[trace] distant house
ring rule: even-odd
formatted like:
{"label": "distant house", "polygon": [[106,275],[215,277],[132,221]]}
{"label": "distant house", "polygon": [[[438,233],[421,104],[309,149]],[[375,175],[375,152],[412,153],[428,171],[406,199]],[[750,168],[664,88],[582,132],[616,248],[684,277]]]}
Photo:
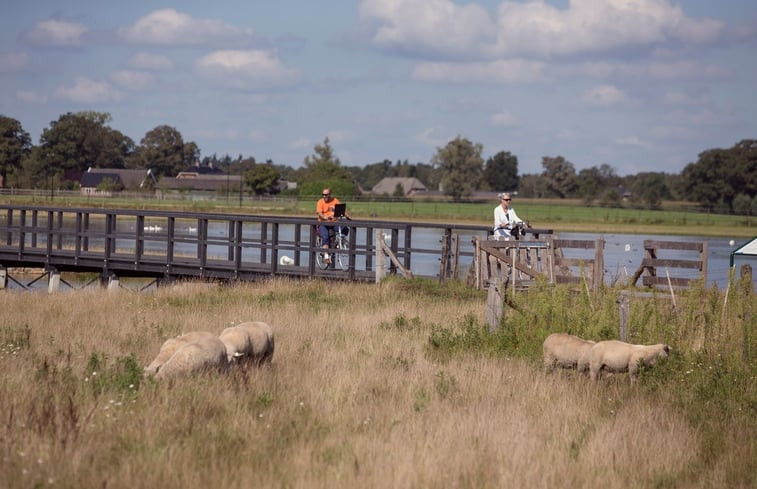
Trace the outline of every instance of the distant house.
{"label": "distant house", "polygon": [[211,163],[209,165],[205,166],[200,165],[199,162],[194,165],[180,172],[176,177],[177,179],[194,178],[202,178],[208,176],[226,176],[221,170],[217,168]]}
{"label": "distant house", "polygon": [[106,179],[110,180],[114,187],[119,187],[128,190],[134,190],[144,188],[150,179],[154,183],[155,179],[150,170],[136,169],[93,168],[89,168],[82,176],[80,180],[81,193],[84,195],[104,195],[108,196],[112,195],[112,190],[102,190],[98,191],[97,187],[101,185]]}
{"label": "distant house", "polygon": [[394,195],[399,185],[400,186],[404,196],[408,196],[428,191],[427,187],[418,179],[413,177],[386,177],[381,180],[372,188],[371,193],[381,195]]}
{"label": "distant house", "polygon": [[241,179],[241,175],[233,175],[220,173],[216,174],[199,174],[191,172],[181,172],[175,177],[162,177],[158,184],[158,188],[168,191],[190,191],[207,192],[230,191],[238,190]]}

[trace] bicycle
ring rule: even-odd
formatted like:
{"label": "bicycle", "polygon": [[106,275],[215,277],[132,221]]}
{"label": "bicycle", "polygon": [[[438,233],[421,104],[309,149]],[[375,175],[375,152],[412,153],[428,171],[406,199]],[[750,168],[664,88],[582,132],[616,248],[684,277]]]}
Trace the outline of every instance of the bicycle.
{"label": "bicycle", "polygon": [[[349,242],[347,238],[349,232],[349,228],[340,224],[329,226],[329,247],[328,251],[321,251],[317,252],[315,258],[317,266],[322,270],[326,270],[331,265],[335,266],[344,271],[349,270]],[[316,236],[315,246],[322,249],[323,243],[319,232]],[[331,263],[326,263],[325,254],[330,252]],[[346,218],[340,217],[337,221],[341,222]]]}

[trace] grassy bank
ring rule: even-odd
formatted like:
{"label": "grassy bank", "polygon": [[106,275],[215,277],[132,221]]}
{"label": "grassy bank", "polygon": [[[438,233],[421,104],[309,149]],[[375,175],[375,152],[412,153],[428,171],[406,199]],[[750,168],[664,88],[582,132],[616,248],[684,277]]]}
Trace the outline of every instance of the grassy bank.
{"label": "grassy bank", "polygon": [[[535,227],[563,232],[589,232],[739,237],[749,238],[757,234],[757,222],[752,216],[737,216],[697,212],[693,203],[666,202],[660,210],[638,209],[627,204],[617,208],[587,206],[575,199],[516,199],[514,207],[521,218],[530,221]],[[289,198],[244,198],[240,206],[237,198],[208,200],[166,200],[131,198],[88,198],[80,196],[59,196],[51,199],[3,195],[0,199],[3,203],[121,208],[130,209],[150,209],[274,215],[290,215],[314,217],[315,200],[300,200]],[[490,226],[493,220],[492,213],[497,202],[477,202],[457,203],[441,201],[367,201],[355,199],[347,203],[354,218],[436,222],[454,222]]]}
{"label": "grassy bank", "polygon": [[[595,339],[617,336],[617,290],[588,291],[546,287],[515,297],[521,313],[509,308],[498,333],[490,335],[484,323],[485,295],[453,282],[442,288],[434,282],[393,280],[374,285],[274,280],[235,286],[180,284],[150,294],[93,290],[49,295],[7,291],[0,294],[0,487],[290,487],[294,488],[605,487],[725,488],[753,487],[757,463],[757,343],[754,326],[755,297],[750,284],[735,284],[727,291],[694,289],[677,295],[676,310],[667,298],[632,302],[630,336],[635,343],[668,342],[674,352],[666,362],[644,372],[634,388],[623,373],[593,383],[572,371],[545,374],[540,367],[542,341],[550,331],[564,331]],[[207,330],[217,333],[230,324],[252,319],[269,321],[275,329],[276,347],[272,367],[229,375],[209,374],[161,384],[141,379],[141,367],[149,363],[165,339],[186,330]]]}

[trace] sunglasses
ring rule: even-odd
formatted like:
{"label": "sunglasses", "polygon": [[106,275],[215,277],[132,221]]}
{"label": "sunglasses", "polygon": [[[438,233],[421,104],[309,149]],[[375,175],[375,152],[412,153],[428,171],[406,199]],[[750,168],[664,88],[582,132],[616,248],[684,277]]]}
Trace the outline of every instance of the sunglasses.
{"label": "sunglasses", "polygon": [[332,195],[330,194],[325,193],[321,195],[324,197],[328,197]]}
{"label": "sunglasses", "polygon": [[511,199],[509,198],[505,198],[500,200],[507,201],[511,201]]}

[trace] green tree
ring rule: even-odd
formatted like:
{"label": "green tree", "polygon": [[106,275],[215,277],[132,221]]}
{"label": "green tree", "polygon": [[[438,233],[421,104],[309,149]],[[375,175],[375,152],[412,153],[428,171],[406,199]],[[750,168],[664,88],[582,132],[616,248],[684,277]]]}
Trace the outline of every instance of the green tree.
{"label": "green tree", "polygon": [[704,208],[708,210],[718,209],[724,211],[734,211],[734,198],[741,193],[753,198],[757,195],[757,140],[742,140],[731,148],[727,149],[711,149],[700,153],[698,161],[687,165],[681,175],[681,185],[685,198],[697,201]]}
{"label": "green tree", "polygon": [[106,177],[97,185],[96,190],[99,191],[120,191],[124,189],[123,185],[120,181],[116,182],[109,177]]}
{"label": "green tree", "polygon": [[[163,124],[147,132],[140,142],[134,156],[129,163],[129,167],[151,169],[155,177],[166,176],[174,176],[196,160],[194,153],[190,150],[188,155],[185,146],[181,133],[175,128]],[[185,160],[188,156],[193,158],[189,161]]]}
{"label": "green tree", "polygon": [[280,178],[280,174],[273,164],[267,163],[265,164],[256,164],[252,169],[248,170],[244,173],[244,179],[245,183],[255,195],[259,195],[272,194],[277,192],[277,184]]}
{"label": "green tree", "polygon": [[520,177],[520,181],[518,193],[519,197],[534,198],[540,198],[546,195],[544,180],[540,175],[532,174],[526,174]]}
{"label": "green tree", "polygon": [[613,167],[605,163],[597,167],[595,166],[590,168],[581,170],[576,177],[576,190],[579,196],[587,203],[602,197],[606,193],[616,188],[620,184],[620,179],[617,175]]}
{"label": "green tree", "polygon": [[549,194],[561,198],[565,198],[574,194],[577,188],[576,172],[573,164],[560,155],[556,157],[543,157],[542,164],[544,169],[542,176],[545,180],[547,190]]}
{"label": "green tree", "polygon": [[443,148],[438,148],[431,162],[439,168],[441,176],[441,188],[444,194],[449,196],[456,200],[470,196],[479,186],[484,161],[481,155],[483,147],[480,143],[474,144],[466,138],[458,136]]}
{"label": "green tree", "polygon": [[576,179],[578,196],[579,195],[587,204],[598,198],[601,194],[604,188],[604,183],[599,170],[596,166],[590,168],[580,170]]}
{"label": "green tree", "polygon": [[518,189],[519,184],[518,167],[518,162],[517,157],[509,152],[501,151],[495,155],[487,159],[483,173],[483,179],[490,190],[498,190],[502,191]]}
{"label": "green tree", "polygon": [[134,147],[133,141],[119,132],[107,126],[111,119],[110,114],[89,111],[63,114],[57,121],[51,122],[50,127],[44,130],[40,138],[40,151],[32,155],[38,160],[31,166],[44,167],[43,174],[59,174],[63,180],[79,182],[82,173],[90,167],[104,167],[123,168],[126,160],[131,157]]}
{"label": "green tree", "polygon": [[182,169],[192,164],[197,161],[200,161],[200,151],[196,143],[191,141],[184,144],[183,151],[183,158],[185,166]]}
{"label": "green tree", "polygon": [[338,197],[350,196],[356,193],[357,187],[350,171],[341,166],[341,162],[335,155],[329,143],[329,137],[325,137],[323,144],[314,145],[314,154],[307,156],[304,160],[304,168],[302,173],[298,175],[298,191],[300,195],[320,195],[322,188],[330,187]]}
{"label": "green tree", "polygon": [[748,195],[742,193],[736,196],[733,204],[735,213],[741,215],[752,215],[753,213],[752,205],[753,201]]}
{"label": "green tree", "polygon": [[667,185],[664,173],[658,172],[645,172],[637,174],[633,177],[630,188],[632,199],[637,202],[641,202],[653,209],[659,209],[663,199],[670,199],[671,193]]}
{"label": "green tree", "polygon": [[11,118],[0,114],[0,189],[4,186],[8,186],[8,177],[13,174],[17,173],[21,168],[23,160],[30,153],[32,145],[30,135],[23,128],[20,122]]}

